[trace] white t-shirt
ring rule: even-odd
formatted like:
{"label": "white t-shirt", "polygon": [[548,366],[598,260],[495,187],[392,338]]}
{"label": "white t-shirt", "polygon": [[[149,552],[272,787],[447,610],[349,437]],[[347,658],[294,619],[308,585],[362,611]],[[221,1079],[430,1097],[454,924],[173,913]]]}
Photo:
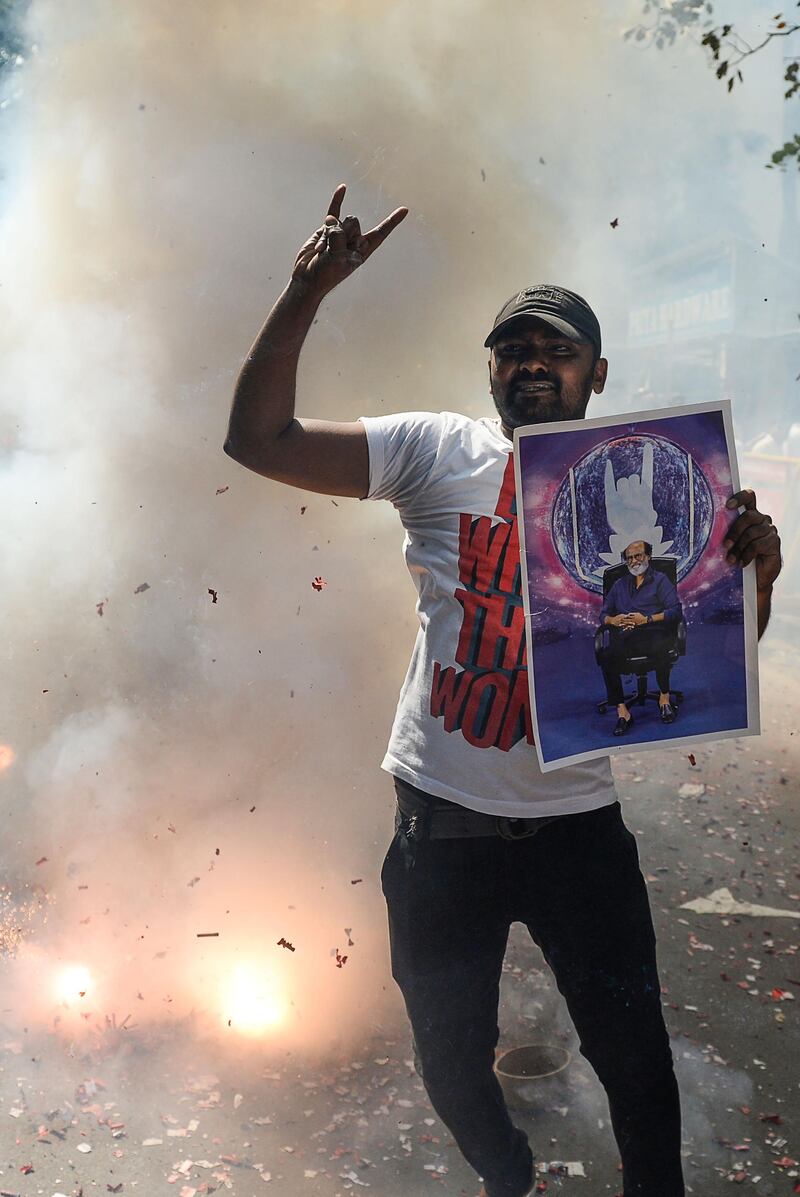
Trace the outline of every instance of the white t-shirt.
{"label": "white t-shirt", "polygon": [[607,757],[542,774],[533,744],[526,658],[512,446],[495,418],[475,420],[453,412],[429,413],[413,412],[379,417],[362,417],[369,445],[370,476],[368,498],[392,501],[406,530],[403,552],[418,593],[417,611],[420,627],[399,701],[383,769],[418,788],[471,809],[509,817],[530,817],[583,812],[615,802],[616,794]]}

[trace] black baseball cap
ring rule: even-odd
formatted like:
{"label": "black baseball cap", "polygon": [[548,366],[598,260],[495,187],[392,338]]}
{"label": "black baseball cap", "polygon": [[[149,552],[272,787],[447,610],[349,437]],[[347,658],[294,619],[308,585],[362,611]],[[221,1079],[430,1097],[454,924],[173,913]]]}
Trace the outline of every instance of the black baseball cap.
{"label": "black baseball cap", "polygon": [[512,296],[497,313],[492,330],[484,343],[484,347],[491,348],[498,336],[511,321],[521,316],[538,317],[572,340],[592,342],[598,356],[601,351],[601,333],[598,319],[584,298],[576,293],[561,287],[549,284],[539,284],[527,288]]}

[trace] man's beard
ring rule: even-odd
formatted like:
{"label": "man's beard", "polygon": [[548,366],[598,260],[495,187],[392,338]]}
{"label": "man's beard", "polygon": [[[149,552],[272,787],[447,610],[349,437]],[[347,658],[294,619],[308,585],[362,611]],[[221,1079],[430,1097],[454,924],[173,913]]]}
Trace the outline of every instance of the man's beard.
{"label": "man's beard", "polygon": [[648,562],[640,562],[628,566],[629,571],[635,578],[645,573],[648,567]]}
{"label": "man's beard", "polygon": [[499,400],[493,390],[494,404],[504,426],[510,430],[527,425],[552,422],[569,418],[569,413],[565,411],[559,384],[553,384],[553,390],[539,393],[528,393],[510,388],[503,399]]}

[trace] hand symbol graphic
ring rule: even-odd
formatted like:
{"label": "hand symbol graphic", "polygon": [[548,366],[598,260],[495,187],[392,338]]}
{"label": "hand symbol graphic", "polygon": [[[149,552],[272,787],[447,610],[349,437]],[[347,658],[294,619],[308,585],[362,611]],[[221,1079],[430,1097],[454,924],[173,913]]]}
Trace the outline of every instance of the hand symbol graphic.
{"label": "hand symbol graphic", "polygon": [[657,519],[653,503],[653,445],[648,443],[644,447],[641,477],[635,474],[621,478],[615,483],[613,464],[610,459],[606,462],[605,479],[605,495],[607,519],[612,532],[621,532],[634,526],[654,527]]}
{"label": "hand symbol graphic", "polygon": [[669,549],[673,542],[662,540],[663,530],[657,523],[658,518],[653,501],[654,458],[653,445],[647,442],[644,447],[641,476],[635,474],[615,480],[613,464],[609,458],[606,463],[604,482],[607,521],[611,532],[609,539],[609,553],[601,553],[600,558],[612,566],[618,564],[625,548],[634,541],[643,540],[653,545],[653,555],[661,555]]}

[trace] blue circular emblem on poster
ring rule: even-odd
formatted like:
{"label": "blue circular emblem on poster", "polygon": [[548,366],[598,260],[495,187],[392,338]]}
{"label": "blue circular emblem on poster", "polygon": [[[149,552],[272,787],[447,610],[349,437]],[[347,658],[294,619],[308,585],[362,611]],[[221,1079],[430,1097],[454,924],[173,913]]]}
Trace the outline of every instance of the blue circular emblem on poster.
{"label": "blue circular emblem on poster", "polygon": [[698,560],[710,536],[714,511],[711,489],[703,471],[685,449],[662,436],[634,434],[598,444],[574,465],[560,484],[552,511],[551,538],[561,561],[575,581],[585,589],[601,594],[603,570],[621,562],[624,549],[633,541],[644,540],[652,545],[654,557],[675,557],[679,582],[689,573]]}

